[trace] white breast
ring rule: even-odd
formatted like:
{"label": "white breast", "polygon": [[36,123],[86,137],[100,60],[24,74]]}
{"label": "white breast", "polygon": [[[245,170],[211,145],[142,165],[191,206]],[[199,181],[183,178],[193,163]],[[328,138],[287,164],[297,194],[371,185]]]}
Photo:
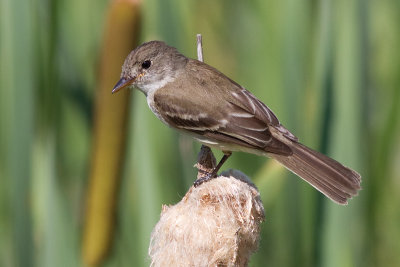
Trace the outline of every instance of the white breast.
{"label": "white breast", "polygon": [[163,87],[168,83],[173,81],[176,77],[166,75],[165,77],[160,79],[160,77],[154,77],[154,79],[150,80],[142,81],[138,81],[136,87],[146,95],[147,101],[149,107],[156,116],[164,123],[168,125],[162,117],[156,108],[154,101],[154,95],[157,90]]}

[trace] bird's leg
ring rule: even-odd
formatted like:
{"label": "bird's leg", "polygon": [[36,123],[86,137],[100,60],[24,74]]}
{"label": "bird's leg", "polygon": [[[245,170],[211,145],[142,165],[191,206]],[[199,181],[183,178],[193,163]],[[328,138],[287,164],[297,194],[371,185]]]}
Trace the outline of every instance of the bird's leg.
{"label": "bird's leg", "polygon": [[229,157],[231,156],[232,152],[228,151],[224,151],[224,155],[216,166],[211,174],[211,178],[215,178],[216,177],[219,170]]}
{"label": "bird's leg", "polygon": [[208,181],[217,177],[217,174],[219,170],[229,157],[231,156],[232,152],[228,151],[223,151],[224,155],[221,159],[217,165],[212,171],[212,172],[206,174],[205,176],[201,177],[194,182],[194,187],[196,187],[202,184],[203,183]]}

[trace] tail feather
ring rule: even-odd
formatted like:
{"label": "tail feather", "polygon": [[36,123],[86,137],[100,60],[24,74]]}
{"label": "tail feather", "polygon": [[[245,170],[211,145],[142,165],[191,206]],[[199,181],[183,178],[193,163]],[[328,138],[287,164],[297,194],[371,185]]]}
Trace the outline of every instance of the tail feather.
{"label": "tail feather", "polygon": [[356,195],[360,189],[361,177],[358,173],[344,166],[338,162],[297,142],[293,142],[290,146],[294,155],[288,156],[273,154],[270,155],[294,173],[299,176],[325,195],[335,202],[341,204],[347,204],[348,199]]}

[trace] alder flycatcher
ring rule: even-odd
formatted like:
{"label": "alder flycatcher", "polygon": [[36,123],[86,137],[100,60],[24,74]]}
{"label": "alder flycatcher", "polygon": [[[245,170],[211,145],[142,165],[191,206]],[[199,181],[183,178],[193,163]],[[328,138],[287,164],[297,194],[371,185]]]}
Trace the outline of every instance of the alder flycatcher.
{"label": "alder flycatcher", "polygon": [[124,62],[120,79],[112,91],[114,93],[126,87],[134,87],[143,92],[146,96],[149,107],[158,118],[165,124],[182,132],[190,135],[205,145],[219,149],[224,152],[224,156],[212,174],[214,176],[232,151],[240,151],[274,158],[288,169],[299,176],[335,202],[341,204],[347,204],[347,199],[355,196],[360,188],[361,176],[356,172],[346,167],[332,159],[299,143],[298,138],[285,128],[270,109],[247,90],[214,68],[200,61],[186,57],[173,48],[160,41],[152,41],[143,44],[131,52]]}

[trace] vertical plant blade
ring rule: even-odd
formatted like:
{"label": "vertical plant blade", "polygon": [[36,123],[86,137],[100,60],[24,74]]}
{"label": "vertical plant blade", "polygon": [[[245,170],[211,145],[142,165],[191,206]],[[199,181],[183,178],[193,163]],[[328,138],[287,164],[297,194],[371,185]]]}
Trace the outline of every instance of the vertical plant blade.
{"label": "vertical plant blade", "polygon": [[33,40],[33,31],[31,5],[22,0],[11,1],[5,0],[0,3],[1,28],[0,37],[1,41],[0,52],[0,85],[1,89],[0,96],[0,106],[1,136],[5,141],[0,144],[3,148],[1,154],[1,166],[4,166],[4,175],[1,187],[8,185],[6,206],[9,211],[9,224],[12,240],[8,245],[12,247],[11,252],[14,256],[10,263],[16,266],[33,266],[33,242],[30,206],[31,200],[30,191],[31,145],[34,127],[34,86],[35,81],[34,72],[34,53],[31,44]]}
{"label": "vertical plant blade", "polygon": [[[334,32],[335,41],[333,62],[334,66],[333,74],[334,84],[332,95],[333,107],[332,119],[332,138],[330,141],[332,156],[344,164],[359,170],[361,166],[360,157],[361,124],[361,98],[359,94],[361,91],[361,57],[363,52],[360,41],[362,32],[360,27],[361,17],[359,12],[362,2],[357,2],[337,1],[334,6],[334,17],[336,21]],[[325,222],[323,235],[324,235],[322,256],[323,256],[322,262],[323,266],[357,266],[360,244],[356,243],[355,233],[363,225],[357,225],[359,213],[360,197],[356,197],[358,201],[351,201],[347,207],[343,209],[342,207],[326,202]]]}

